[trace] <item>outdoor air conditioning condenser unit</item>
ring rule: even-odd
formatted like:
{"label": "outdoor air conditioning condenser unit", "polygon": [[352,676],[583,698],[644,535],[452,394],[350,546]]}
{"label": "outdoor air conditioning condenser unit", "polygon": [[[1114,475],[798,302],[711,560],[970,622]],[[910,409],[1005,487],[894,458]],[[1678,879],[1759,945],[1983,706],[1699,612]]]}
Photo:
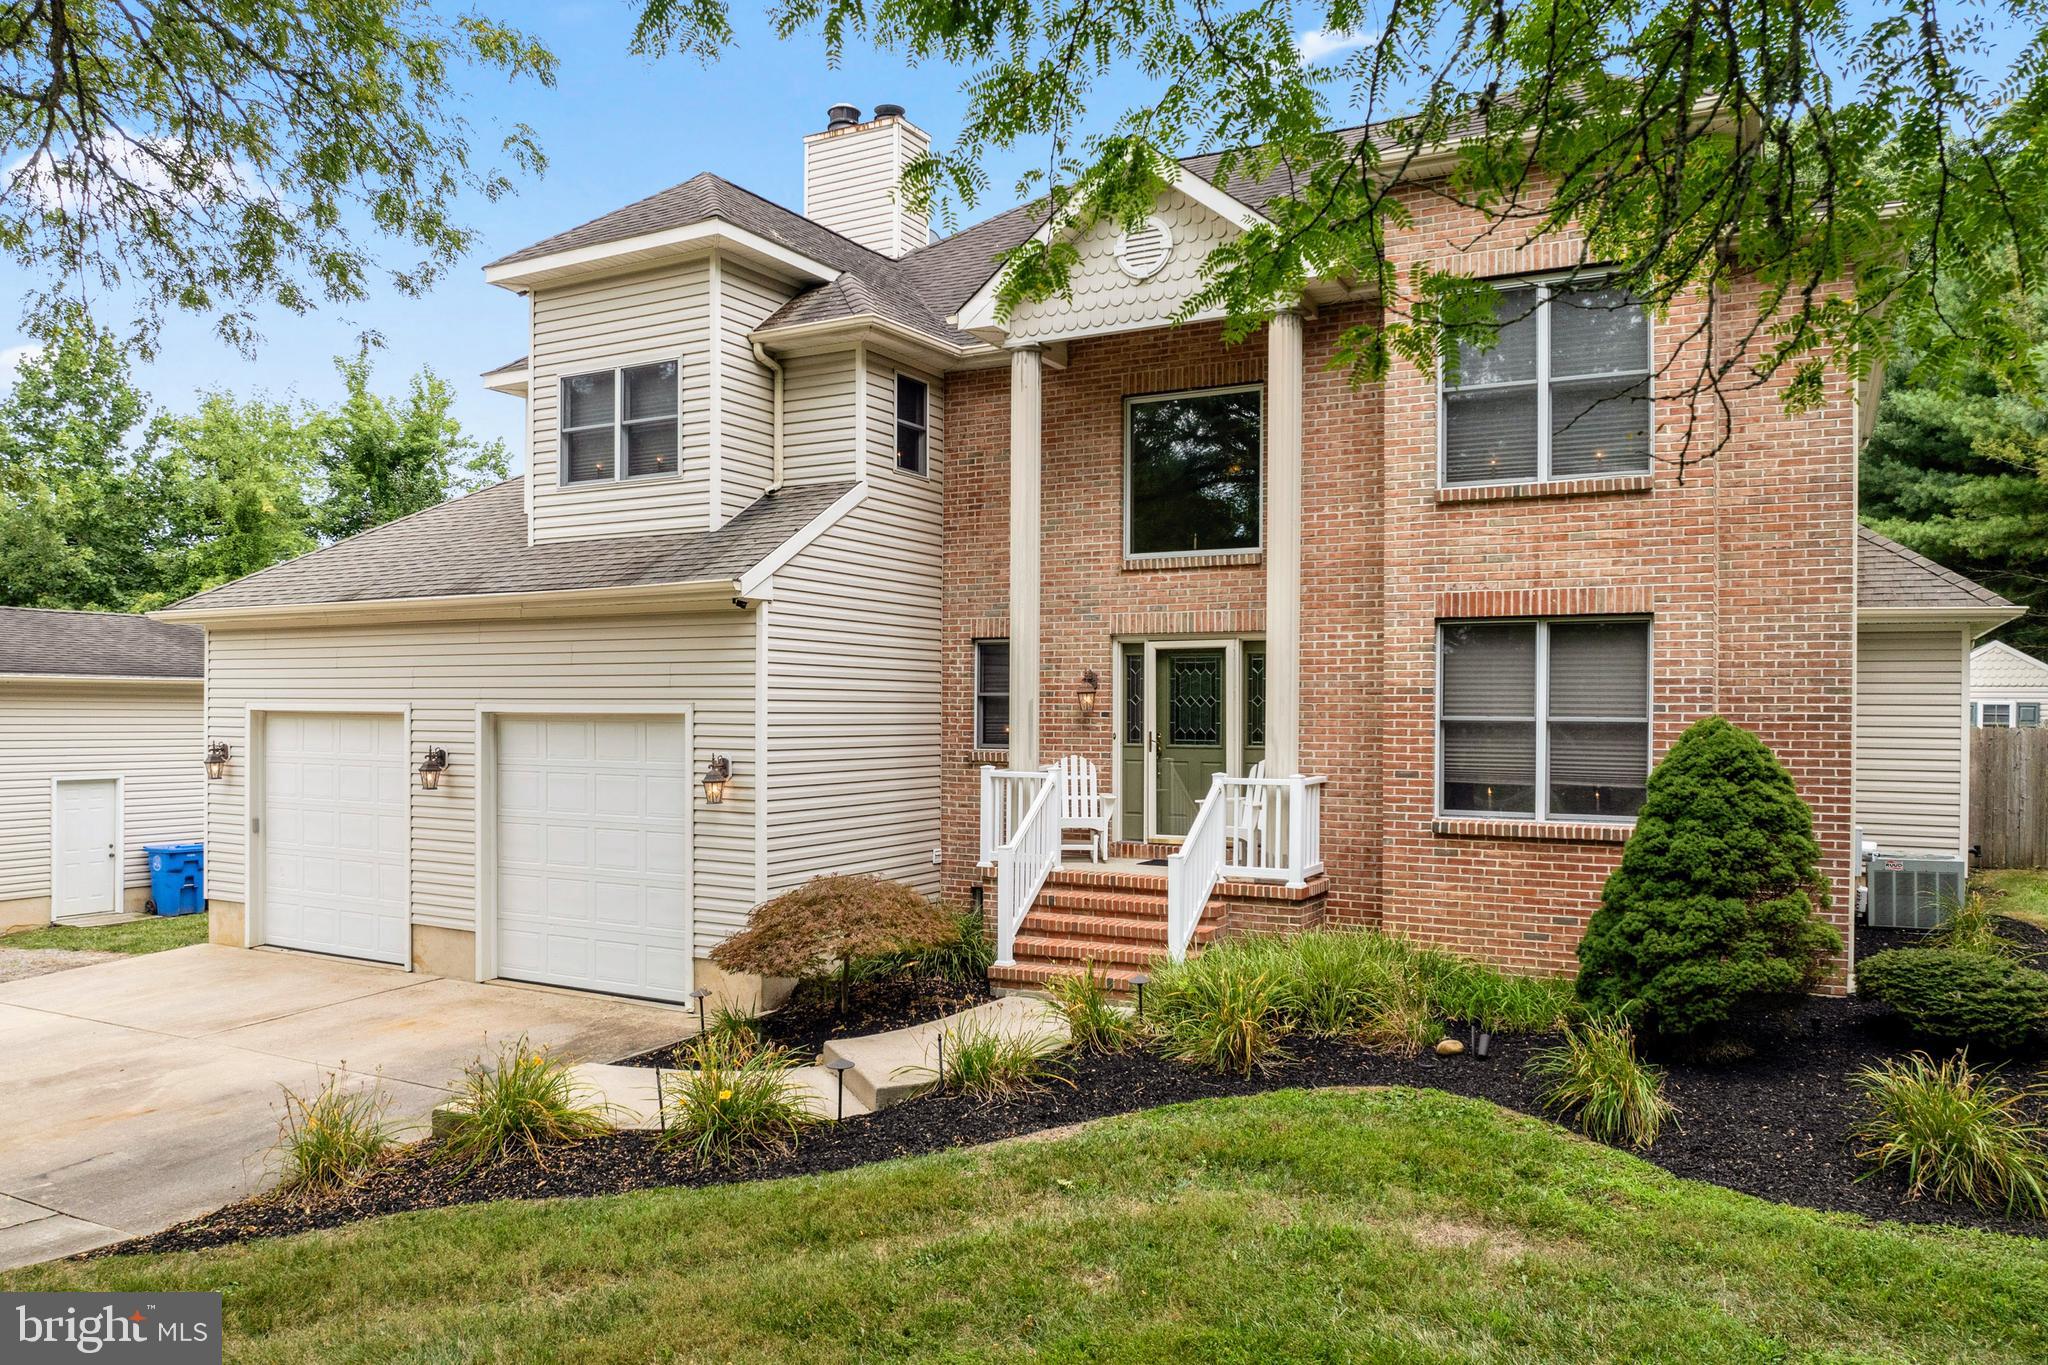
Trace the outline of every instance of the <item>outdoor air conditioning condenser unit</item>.
{"label": "outdoor air conditioning condenser unit", "polygon": [[1868,886],[1867,923],[1874,928],[1932,929],[1943,922],[1964,897],[1968,863],[1956,856],[1899,854],[1877,851],[1870,854],[1867,869]]}

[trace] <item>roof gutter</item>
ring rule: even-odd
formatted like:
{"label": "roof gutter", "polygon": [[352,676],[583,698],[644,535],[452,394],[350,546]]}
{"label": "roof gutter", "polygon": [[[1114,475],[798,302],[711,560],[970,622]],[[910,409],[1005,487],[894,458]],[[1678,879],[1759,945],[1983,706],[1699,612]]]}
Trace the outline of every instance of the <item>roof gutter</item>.
{"label": "roof gutter", "polygon": [[749,338],[756,360],[772,372],[772,476],[768,492],[780,492],[784,483],[784,367],[769,355],[759,339]]}
{"label": "roof gutter", "polygon": [[920,350],[945,359],[961,359],[1002,354],[984,343],[964,346],[938,338],[877,314],[863,313],[844,318],[759,329],[748,335],[756,345],[773,344],[786,352],[794,347],[815,344],[851,344],[868,341]]}
{"label": "roof gutter", "polygon": [[223,628],[251,625],[287,625],[336,624],[422,617],[441,619],[457,616],[479,619],[613,614],[626,615],[727,603],[740,594],[740,581],[728,577],[679,582],[531,592],[486,593],[235,607],[176,606],[147,613],[153,619]]}
{"label": "roof gutter", "polygon": [[116,674],[0,672],[0,682],[13,682],[165,684],[200,685],[203,681],[202,675],[136,675]]}
{"label": "roof gutter", "polygon": [[1974,638],[2027,614],[2027,608],[2016,606],[1994,608],[1987,605],[1979,610],[1949,607],[1906,608],[1902,607],[1858,607],[1856,623],[1875,625],[1889,624],[1934,626],[1945,624],[1976,627]]}

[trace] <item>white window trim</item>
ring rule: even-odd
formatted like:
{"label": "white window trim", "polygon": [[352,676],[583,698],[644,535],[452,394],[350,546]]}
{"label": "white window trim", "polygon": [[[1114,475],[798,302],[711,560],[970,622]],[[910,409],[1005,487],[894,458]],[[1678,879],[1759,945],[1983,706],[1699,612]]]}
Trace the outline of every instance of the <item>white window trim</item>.
{"label": "white window trim", "polygon": [[[683,434],[682,382],[684,365],[681,357],[659,357],[609,367],[614,386],[613,415],[610,424],[613,442],[613,474],[607,478],[571,479],[567,437],[570,433],[603,429],[599,424],[572,426],[565,421],[569,411],[567,387],[572,380],[606,373],[606,367],[562,373],[557,379],[557,466],[558,486],[564,488],[604,487],[620,483],[680,478],[682,472]],[[666,363],[675,364],[676,410],[672,418],[626,419],[623,373],[628,368],[644,368]],[[635,475],[627,473],[626,427],[671,419],[676,425],[677,449],[676,469]]]}
{"label": "white window trim", "polygon": [[[1551,813],[1548,776],[1549,748],[1548,727],[1554,722],[1642,723],[1646,734],[1646,780],[1654,765],[1654,700],[1656,669],[1655,625],[1652,618],[1641,616],[1568,616],[1562,617],[1462,618],[1438,620],[1435,641],[1433,807],[1440,818],[1521,823],[1590,824],[1633,826],[1637,817]],[[1536,625],[1535,748],[1535,813],[1453,809],[1444,804],[1443,631],[1460,625],[1508,625],[1531,624]],[[1646,691],[1643,717],[1553,716],[1549,714],[1549,628],[1554,624],[1640,624],[1646,628]],[[1458,716],[1458,721],[1531,721],[1531,716]]]}
{"label": "white window trim", "polygon": [[[982,653],[984,646],[1000,643],[1007,648],[1010,643],[1008,637],[987,636],[974,638],[971,661],[973,705],[971,748],[979,752],[1007,752],[1009,746],[1007,736],[999,743],[984,743],[983,710],[984,698],[998,694],[984,692],[982,686]],[[1008,699],[1009,693],[1000,694]]]}
{"label": "white window trim", "polygon": [[1588,288],[1600,288],[1604,277],[1568,274],[1536,277],[1522,277],[1490,281],[1500,291],[1529,287],[1536,289],[1536,373],[1533,381],[1510,381],[1456,386],[1459,393],[1518,390],[1534,385],[1536,394],[1537,473],[1533,478],[1454,482],[1448,476],[1448,392],[1440,354],[1436,378],[1436,400],[1438,460],[1437,479],[1439,489],[1531,487],[1595,477],[1640,477],[1654,470],[1657,446],[1654,415],[1657,396],[1655,380],[1656,325],[1654,316],[1642,305],[1645,321],[1645,363],[1642,371],[1629,370],[1570,376],[1568,382],[1577,383],[1642,376],[1652,416],[1646,435],[1646,456],[1642,469],[1618,469],[1609,474],[1556,476],[1552,473],[1550,302],[1554,285],[1563,280]]}
{"label": "white window trim", "polygon": [[[1993,695],[1995,696],[1972,698],[1970,702],[1971,723],[1973,728],[2040,728],[2048,725],[2048,700]],[[2007,708],[2008,725],[1984,727],[1981,717],[1983,707],[1998,706]],[[2017,708],[2022,705],[2034,705],[2042,708],[2041,719],[2033,726],[2021,726]]]}
{"label": "white window trim", "polygon": [[[1173,560],[1261,554],[1264,548],[1263,524],[1264,512],[1265,434],[1264,383],[1251,383],[1185,390],[1177,390],[1126,396],[1123,401],[1122,442],[1123,449],[1122,530],[1123,558],[1128,561]],[[1157,551],[1134,553],[1131,548],[1131,410],[1134,405],[1241,392],[1257,392],[1260,396],[1259,419],[1259,458],[1257,511],[1254,518],[1255,540],[1252,545],[1220,549]]]}
{"label": "white window trim", "polygon": [[[895,448],[892,452],[891,467],[900,474],[929,479],[931,468],[931,441],[932,385],[928,380],[914,373],[900,369],[895,372],[892,388],[892,403],[894,410],[892,433],[895,439]],[[907,422],[902,415],[902,398],[901,385],[906,380],[917,384],[925,391],[924,420],[920,423]],[[907,425],[919,431],[923,439],[919,466],[914,469],[905,467],[901,461],[900,432]]]}

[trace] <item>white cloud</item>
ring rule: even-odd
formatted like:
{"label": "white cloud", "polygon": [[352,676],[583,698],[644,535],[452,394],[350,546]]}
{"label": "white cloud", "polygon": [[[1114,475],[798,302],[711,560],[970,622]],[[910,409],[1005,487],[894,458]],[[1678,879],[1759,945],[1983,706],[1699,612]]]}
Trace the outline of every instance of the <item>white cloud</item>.
{"label": "white cloud", "polygon": [[1303,63],[1313,64],[1328,57],[1371,45],[1378,35],[1344,31],[1312,30],[1301,33],[1296,41]]}
{"label": "white cloud", "polygon": [[22,343],[0,349],[0,388],[11,388],[22,364],[42,351],[39,343]]}
{"label": "white cloud", "polygon": [[[233,198],[248,194],[254,179],[232,162],[213,158],[179,167],[184,174],[199,171],[199,184],[180,189],[167,166],[190,161],[184,144],[177,139],[137,137],[108,132],[96,139],[95,150],[113,176],[167,203],[196,202],[218,189]],[[78,185],[70,175],[60,173],[56,160],[47,154],[23,156],[6,170],[7,188],[47,210],[73,207]]]}

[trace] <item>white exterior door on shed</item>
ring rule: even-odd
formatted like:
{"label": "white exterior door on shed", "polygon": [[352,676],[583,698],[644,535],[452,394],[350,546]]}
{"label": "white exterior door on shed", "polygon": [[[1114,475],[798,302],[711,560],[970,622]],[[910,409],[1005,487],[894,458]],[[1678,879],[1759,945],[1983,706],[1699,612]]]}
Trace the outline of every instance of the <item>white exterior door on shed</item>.
{"label": "white exterior door on shed", "polygon": [[53,785],[53,869],[52,918],[61,921],[120,911],[120,784],[116,778],[56,779]]}
{"label": "white exterior door on shed", "polygon": [[408,958],[407,839],[409,778],[403,716],[396,714],[270,713],[263,716],[260,941],[266,944],[399,964]]}
{"label": "white exterior door on shed", "polygon": [[686,722],[679,716],[548,716],[503,714],[494,722],[494,861],[496,974],[504,978],[667,1001],[683,1001],[692,987],[693,934],[689,844],[692,780]]}

